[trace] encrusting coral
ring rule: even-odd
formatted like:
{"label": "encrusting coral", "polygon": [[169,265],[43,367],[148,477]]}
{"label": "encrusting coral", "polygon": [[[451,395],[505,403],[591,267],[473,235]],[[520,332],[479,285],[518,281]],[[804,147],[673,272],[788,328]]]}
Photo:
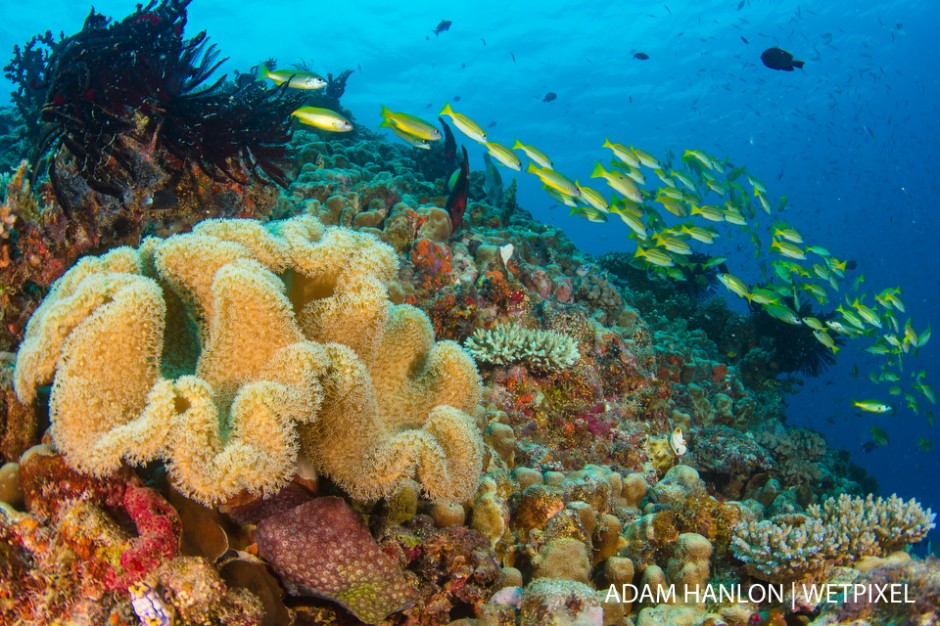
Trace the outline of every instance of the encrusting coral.
{"label": "encrusting coral", "polygon": [[38,386],[53,382],[50,405],[53,441],[76,468],[102,476],[119,468],[123,459],[137,464],[163,458],[178,489],[206,503],[219,503],[241,492],[270,493],[287,483],[301,460],[328,476],[355,498],[371,499],[395,494],[401,481],[414,476],[431,500],[466,499],[473,495],[482,469],[482,436],[469,416],[479,401],[480,381],[472,361],[456,343],[435,340],[427,317],[414,307],[391,305],[386,287],[398,269],[393,251],[370,236],[339,228],[327,228],[308,215],[266,225],[250,220],[206,220],[190,234],[144,241],[138,250],[125,247],[81,261],[57,282],[30,322],[17,361],[15,388],[23,402],[33,402]]}
{"label": "encrusting coral", "polygon": [[340,497],[323,497],[261,520],[255,535],[259,551],[280,575],[293,595],[313,595],[337,601],[366,623],[374,624],[412,604],[417,596],[415,585],[407,578],[394,558],[381,550],[356,512]]}
{"label": "encrusting coral", "polygon": [[491,329],[478,329],[466,342],[467,349],[478,361],[498,365],[508,365],[520,362],[538,371],[555,371],[568,368],[580,358],[576,341],[567,335],[553,331],[527,329],[515,324],[504,324]]}

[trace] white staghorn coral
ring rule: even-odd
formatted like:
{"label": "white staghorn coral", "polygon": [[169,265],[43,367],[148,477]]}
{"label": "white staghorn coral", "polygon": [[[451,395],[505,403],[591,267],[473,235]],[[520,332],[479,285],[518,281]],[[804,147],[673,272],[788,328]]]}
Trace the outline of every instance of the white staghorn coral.
{"label": "white staghorn coral", "polygon": [[490,329],[479,329],[465,341],[466,348],[477,361],[498,365],[510,365],[516,363],[522,363],[538,371],[549,372],[568,368],[580,358],[577,344],[573,338],[554,331],[526,329],[516,324],[506,324]]}

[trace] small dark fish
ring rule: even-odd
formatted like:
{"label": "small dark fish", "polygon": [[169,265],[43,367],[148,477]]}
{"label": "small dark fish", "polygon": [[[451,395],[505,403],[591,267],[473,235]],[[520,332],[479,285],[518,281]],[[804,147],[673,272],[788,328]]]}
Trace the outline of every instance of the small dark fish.
{"label": "small dark fish", "polygon": [[455,102],[459,102],[461,98],[458,94],[457,96],[455,96],[451,99]]}
{"label": "small dark fish", "polygon": [[484,47],[487,45],[486,42],[486,40],[482,38],[480,38],[482,42]]}
{"label": "small dark fish", "polygon": [[557,98],[557,94],[554,92],[548,92],[543,98],[542,102],[549,102],[553,101]]}
{"label": "small dark fish", "polygon": [[467,207],[467,199],[469,188],[469,160],[467,151],[465,147],[461,146],[463,157],[463,161],[460,168],[458,176],[448,197],[445,208],[449,215],[452,223],[452,234],[455,234],[460,228],[462,224],[462,219]]}
{"label": "small dark fish", "polygon": [[438,37],[440,33],[448,31],[452,24],[452,21],[442,20],[438,25],[432,32]]}
{"label": "small dark fish", "polygon": [[650,58],[648,54],[641,52],[636,52],[633,56],[635,59],[643,61],[647,60]]}
{"label": "small dark fish", "polygon": [[739,11],[743,8],[745,4],[745,0],[741,0],[737,6],[737,10]]}
{"label": "small dark fish", "polygon": [[744,44],[749,45],[749,41],[744,36],[740,36],[740,37]]}
{"label": "small dark fish", "polygon": [[443,128],[445,141],[444,144],[444,154],[446,162],[449,166],[453,163],[456,157],[456,144],[454,136],[449,126],[442,117],[438,117]]}
{"label": "small dark fish", "polygon": [[862,444],[862,449],[867,453],[874,451],[878,446],[874,441],[869,440]]}
{"label": "small dark fish", "polygon": [[497,124],[497,122],[496,121],[492,121],[488,124],[487,128],[492,128],[496,126]]}
{"label": "small dark fish", "polygon": [[858,268],[858,264],[856,260],[847,260],[846,265],[846,269],[850,270],[854,270]]}
{"label": "small dark fish", "polygon": [[161,189],[152,194],[152,196],[144,202],[150,210],[161,211],[176,208],[179,203],[177,196],[171,189]]}
{"label": "small dark fish", "polygon": [[803,68],[804,61],[795,60],[792,54],[779,48],[773,47],[764,51],[761,55],[761,60],[765,66],[771,69],[785,71],[792,71],[796,68]]}
{"label": "small dark fish", "polygon": [[486,194],[487,203],[494,207],[498,207],[502,204],[503,196],[503,187],[501,177],[498,170],[492,161],[488,153],[484,153],[483,157],[485,164],[485,175],[484,190]]}
{"label": "small dark fish", "polygon": [[515,63],[516,62],[516,58],[513,52],[509,53],[511,54],[512,61]]}

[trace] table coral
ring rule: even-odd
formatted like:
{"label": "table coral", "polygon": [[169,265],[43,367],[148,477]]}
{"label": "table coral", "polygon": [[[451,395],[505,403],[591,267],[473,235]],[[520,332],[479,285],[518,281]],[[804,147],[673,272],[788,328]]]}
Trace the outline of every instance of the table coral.
{"label": "table coral", "polygon": [[414,307],[390,305],[386,288],[398,268],[392,250],[370,237],[340,228],[326,228],[309,216],[264,225],[248,220],[211,220],[200,223],[190,234],[145,241],[139,249],[118,248],[101,257],[86,257],[57,282],[31,321],[17,360],[15,387],[21,400],[32,403],[38,386],[54,381],[49,405],[53,440],[76,468],[102,476],[116,470],[124,459],[138,464],[163,458],[178,489],[203,502],[218,503],[244,490],[259,494],[276,491],[292,477],[298,457],[308,461],[355,497],[369,499],[395,494],[401,480],[414,476],[431,499],[467,499],[473,494],[481,471],[482,437],[470,416],[479,399],[479,379],[471,359],[454,342],[435,342],[428,318]]}
{"label": "table coral", "polygon": [[925,510],[916,500],[905,501],[894,495],[886,499],[870,495],[863,499],[842,494],[838,499],[830,498],[821,505],[811,505],[805,514],[783,515],[759,522],[753,520],[736,527],[731,544],[736,557],[743,561],[748,572],[760,579],[782,583],[823,577],[833,566],[846,564],[866,556],[881,556],[923,539],[934,526],[935,515],[929,509]]}

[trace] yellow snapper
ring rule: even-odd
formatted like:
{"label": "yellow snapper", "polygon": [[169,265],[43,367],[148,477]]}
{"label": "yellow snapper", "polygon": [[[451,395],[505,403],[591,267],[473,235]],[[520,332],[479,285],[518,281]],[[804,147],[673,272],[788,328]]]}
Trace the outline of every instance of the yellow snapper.
{"label": "yellow snapper", "polygon": [[[642,173],[637,169],[630,167],[628,167],[624,173],[628,177],[633,180],[636,184],[641,185],[645,185],[646,180]],[[616,162],[614,165],[616,166]]]}
{"label": "yellow snapper", "polygon": [[788,324],[797,325],[802,325],[802,322],[798,315],[789,307],[783,304],[775,303],[772,303],[764,305],[763,310],[773,317]]}
{"label": "yellow snapper", "polygon": [[430,142],[412,135],[393,126],[391,126],[391,130],[401,139],[413,147],[424,150],[430,150]]}
{"label": "yellow snapper", "polygon": [[547,186],[561,193],[575,198],[580,197],[581,193],[575,184],[562,174],[551,169],[545,168],[540,168],[529,162],[526,172],[535,174]]}
{"label": "yellow snapper", "polygon": [[745,217],[740,212],[737,208],[728,203],[726,203],[723,213],[725,220],[729,223],[740,226],[746,226],[747,224]]}
{"label": "yellow snapper", "polygon": [[522,171],[521,161],[510,149],[496,142],[486,142],[485,144],[490,155],[505,166],[513,170],[518,171]]}
{"label": "yellow snapper", "polygon": [[410,135],[426,141],[435,141],[441,139],[441,132],[436,127],[424,120],[412,115],[400,112],[393,112],[383,105],[381,113],[384,122],[380,126],[396,128]]}
{"label": "yellow snapper", "polygon": [[634,154],[639,162],[643,165],[653,170],[661,169],[661,166],[657,159],[644,151],[633,147],[629,148]]}
{"label": "yellow snapper", "polygon": [[570,214],[585,217],[589,221],[597,223],[602,223],[607,221],[607,217],[605,213],[590,206],[577,206],[571,209]]}
{"label": "yellow snapper", "polygon": [[714,229],[703,227],[684,224],[680,226],[680,232],[702,243],[708,244],[712,244],[719,235]]}
{"label": "yellow snapper", "polygon": [[775,238],[779,237],[796,244],[803,244],[803,238],[796,230],[784,224],[780,223],[781,224],[775,224],[773,230],[773,237]]}
{"label": "yellow snapper", "polygon": [[271,80],[278,85],[288,82],[288,87],[291,88],[309,90],[318,90],[323,88],[328,84],[323,78],[311,72],[300,70],[270,70],[265,64],[261,64],[258,74],[261,79],[267,79]]}
{"label": "yellow snapper", "polygon": [[853,401],[853,406],[860,409],[860,410],[872,413],[886,413],[892,411],[893,409],[890,405],[876,400],[862,400],[860,401]]}
{"label": "yellow snapper", "polygon": [[758,304],[764,305],[773,303],[780,304],[780,295],[769,289],[759,287],[755,287],[751,292],[751,301]]}
{"label": "yellow snapper", "polygon": [[291,115],[297,118],[301,123],[315,127],[324,130],[334,132],[348,132],[353,130],[352,124],[341,115],[333,111],[328,109],[309,106],[305,106],[294,111]]}
{"label": "yellow snapper", "polygon": [[581,193],[581,197],[584,202],[592,207],[605,213],[609,212],[609,204],[604,196],[592,188],[580,185],[576,179],[575,184]]}
{"label": "yellow snapper", "polygon": [[664,184],[668,186],[674,186],[674,182],[672,178],[667,175],[666,172],[661,169],[655,169],[654,172],[659,179]]}
{"label": "yellow snapper", "polygon": [[765,194],[767,193],[767,189],[763,183],[747,174],[746,178],[749,182],[754,190],[754,195]]}
{"label": "yellow snapper", "polygon": [[878,328],[882,328],[883,325],[879,317],[875,311],[863,304],[856,298],[852,303],[852,305],[856,310],[859,316],[867,323]]}
{"label": "yellow snapper", "polygon": [[640,162],[632,151],[622,144],[610,142],[609,138],[605,138],[605,141],[602,147],[611,149],[615,157],[622,162],[633,168],[637,168],[640,166]]}
{"label": "yellow snapper", "polygon": [[702,166],[710,170],[717,170],[717,167],[713,161],[704,153],[698,150],[686,150],[683,155],[683,161],[687,162],[692,161],[698,162]]}
{"label": "yellow snapper", "polygon": [[814,337],[823,345],[831,350],[834,354],[838,354],[839,348],[835,343],[834,339],[825,330],[813,330]]}
{"label": "yellow snapper", "polygon": [[522,150],[527,156],[531,160],[541,167],[547,169],[553,169],[553,163],[549,157],[542,151],[530,145],[523,144],[520,140],[516,140],[513,146],[513,150]]}
{"label": "yellow snapper", "polygon": [[648,235],[646,227],[641,218],[630,212],[617,210],[611,210],[615,212],[621,219],[641,241],[645,241],[648,239]]}
{"label": "yellow snapper", "polygon": [[549,196],[564,205],[575,209],[579,207],[576,200],[572,197],[566,194],[562,193],[546,184],[543,184],[543,188]]}
{"label": "yellow snapper", "polygon": [[643,201],[642,195],[634,182],[622,173],[617,171],[611,171],[607,170],[599,163],[597,163],[592,173],[592,178],[602,178],[606,179],[610,187],[619,192],[632,201],[639,203]]}
{"label": "yellow snapper", "polygon": [[662,247],[675,254],[684,255],[691,255],[692,251],[688,243],[683,240],[676,237],[663,236],[662,234],[656,233],[653,236],[654,241],[657,245]]}
{"label": "yellow snapper", "polygon": [[635,258],[640,258],[644,259],[651,264],[660,267],[672,267],[676,264],[674,260],[666,251],[655,248],[645,249],[638,246],[635,253]]}
{"label": "yellow snapper", "polygon": [[678,217],[688,217],[688,212],[687,205],[662,192],[663,192],[662,188],[657,194],[656,198],[656,202],[660,203],[668,212]]}
{"label": "yellow snapper", "polygon": [[710,180],[706,180],[706,185],[710,190],[719,195],[723,197],[727,195],[728,192],[726,188],[718,182]]}
{"label": "yellow snapper", "polygon": [[728,273],[719,273],[717,277],[720,282],[730,291],[735,294],[750,301],[751,300],[751,296],[745,283],[740,278]]}
{"label": "yellow snapper", "polygon": [[769,247],[774,251],[784,256],[797,260],[805,260],[806,258],[805,253],[797,246],[787,241],[774,240]]}
{"label": "yellow snapper", "polygon": [[714,206],[709,205],[699,206],[693,204],[691,207],[691,214],[700,216],[707,220],[714,222],[723,222],[725,218],[724,215],[720,209]]}
{"label": "yellow snapper", "polygon": [[875,298],[883,307],[887,308],[892,307],[903,313],[906,310],[903,303],[898,296],[900,295],[901,291],[900,287],[896,288],[889,288],[884,290],[875,296]]}
{"label": "yellow snapper", "polygon": [[697,189],[693,180],[689,177],[683,173],[675,171],[671,171],[669,175],[677,180],[690,191],[694,193],[698,193]]}
{"label": "yellow snapper", "polygon": [[487,134],[481,127],[468,117],[453,110],[448,102],[438,115],[448,115],[456,127],[468,137],[473,140],[485,144],[487,141]]}
{"label": "yellow snapper", "polygon": [[766,214],[771,215],[771,208],[769,203],[763,193],[755,193],[758,198],[762,209]]}

